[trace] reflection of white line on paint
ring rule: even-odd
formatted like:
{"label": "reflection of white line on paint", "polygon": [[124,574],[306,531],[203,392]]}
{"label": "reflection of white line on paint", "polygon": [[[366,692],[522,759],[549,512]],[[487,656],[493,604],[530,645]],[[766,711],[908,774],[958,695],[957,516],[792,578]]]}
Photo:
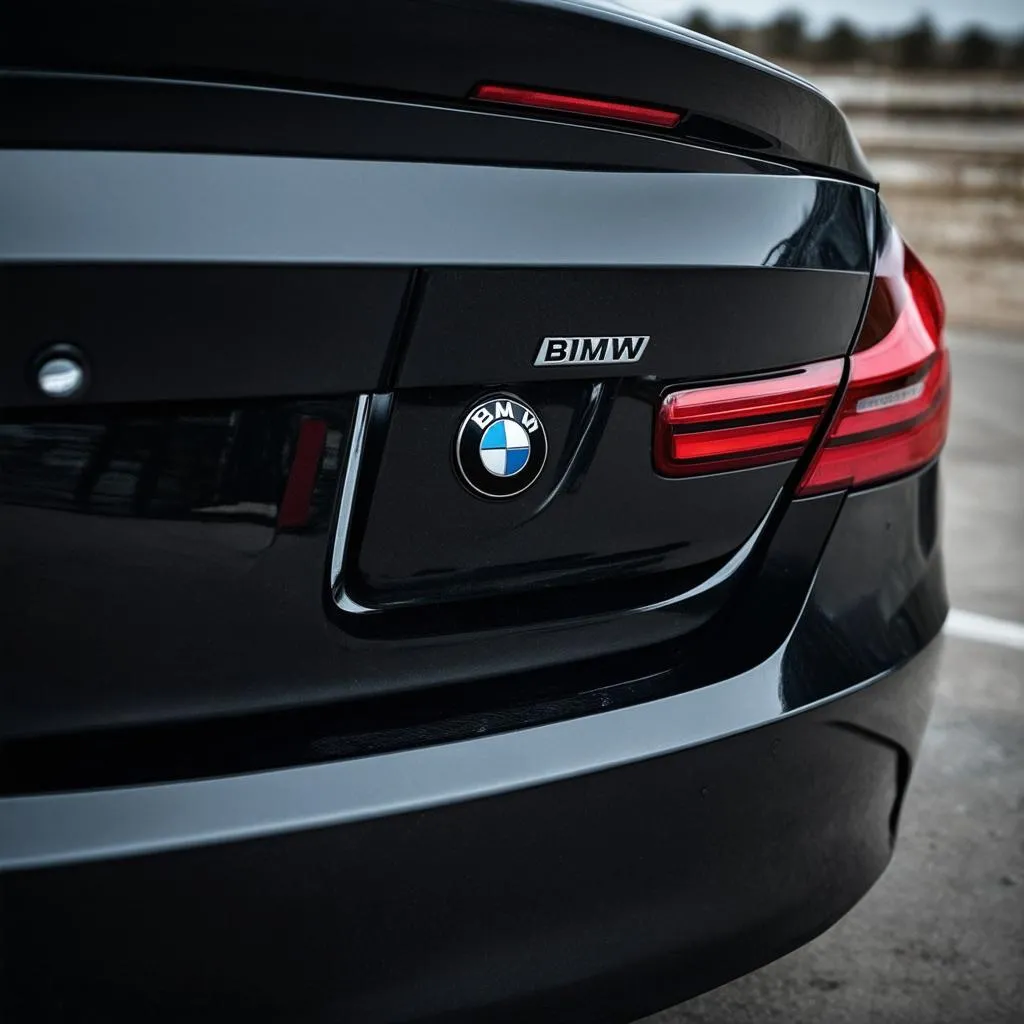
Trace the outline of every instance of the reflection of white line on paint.
{"label": "reflection of white line on paint", "polygon": [[950,609],[944,628],[947,635],[1024,650],[1024,624],[957,609]]}

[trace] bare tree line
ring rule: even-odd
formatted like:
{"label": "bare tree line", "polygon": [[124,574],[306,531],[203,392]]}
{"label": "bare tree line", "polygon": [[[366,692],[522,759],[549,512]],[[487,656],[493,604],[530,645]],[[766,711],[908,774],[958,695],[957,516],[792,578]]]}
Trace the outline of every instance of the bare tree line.
{"label": "bare tree line", "polygon": [[923,15],[901,31],[876,33],[866,31],[849,18],[838,18],[821,34],[810,33],[805,15],[796,9],[782,11],[767,23],[754,26],[746,22],[717,20],[705,9],[694,9],[682,23],[687,27],[706,35],[781,62],[805,62],[835,65],[870,65],[916,71],[947,69],[1024,73],[1024,31],[1013,37],[1000,36],[980,25],[970,25],[951,38],[943,38],[928,15]]}

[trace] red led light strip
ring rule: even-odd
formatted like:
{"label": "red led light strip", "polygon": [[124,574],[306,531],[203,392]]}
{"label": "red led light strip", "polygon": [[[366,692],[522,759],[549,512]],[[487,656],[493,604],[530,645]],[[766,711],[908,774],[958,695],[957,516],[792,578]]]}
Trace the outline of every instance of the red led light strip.
{"label": "red led light strip", "polygon": [[664,397],[659,413],[655,442],[655,464],[660,474],[671,476],[687,476],[779,462],[796,458],[805,450],[836,391],[842,375],[843,359],[834,359],[803,367],[773,378],[678,391]]}
{"label": "red led light strip", "polygon": [[[942,337],[945,313],[938,286],[916,255],[893,233],[879,263],[866,321],[851,357],[848,383],[826,437],[797,488],[798,496],[852,488],[890,479],[922,467],[939,454],[947,436],[951,393],[949,359]],[[657,415],[654,442],[654,465],[661,475],[683,477],[795,460],[805,453],[835,395],[841,379],[844,360],[835,358],[765,379],[681,389],[664,396]]]}
{"label": "red led light strip", "polygon": [[659,108],[525,88],[493,84],[482,84],[473,91],[473,98],[487,101],[625,121],[663,128],[674,128],[679,124],[682,114],[676,111]]}

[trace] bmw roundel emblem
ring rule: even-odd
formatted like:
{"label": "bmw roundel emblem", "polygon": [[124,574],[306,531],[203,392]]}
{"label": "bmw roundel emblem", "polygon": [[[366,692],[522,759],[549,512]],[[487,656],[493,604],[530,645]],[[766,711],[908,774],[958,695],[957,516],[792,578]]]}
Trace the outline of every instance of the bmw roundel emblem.
{"label": "bmw roundel emblem", "polygon": [[530,407],[512,395],[499,394],[490,396],[474,405],[464,417],[455,442],[455,462],[462,480],[476,493],[491,498],[508,498],[520,494],[533,484],[543,469],[547,456],[547,439],[541,420]]}

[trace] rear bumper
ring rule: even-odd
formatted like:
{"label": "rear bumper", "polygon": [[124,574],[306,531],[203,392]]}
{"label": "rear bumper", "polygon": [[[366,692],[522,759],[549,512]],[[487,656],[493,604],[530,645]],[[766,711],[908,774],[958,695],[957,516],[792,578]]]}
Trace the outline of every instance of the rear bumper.
{"label": "rear bumper", "polygon": [[0,1007],[6,1020],[277,1020],[288,1021],[500,1020],[625,1021],[726,981],[805,942],[845,913],[879,876],[891,853],[899,810],[931,702],[938,630],[946,609],[938,534],[937,470],[922,473],[845,499],[796,626],[778,651],[747,672],[688,692],[552,724],[362,758],[222,778],[0,798]]}
{"label": "rear bumper", "polygon": [[[154,830],[173,828],[179,842],[149,836],[151,852],[128,857],[64,845],[65,860],[86,854],[84,862],[25,868],[2,876],[9,1020],[182,1019],[325,1021],[484,1019],[626,1020],[721,983],[808,941],[849,909],[880,875],[890,857],[898,812],[928,710],[936,643],[905,666],[840,698],[737,735],[543,783],[539,776],[500,793],[413,810],[287,827],[244,840],[200,843],[219,803],[222,823],[246,815],[254,832],[281,796],[282,772],[207,783],[94,793],[92,810],[113,838],[119,810],[140,844],[147,821]],[[322,775],[314,788],[341,806],[350,795]],[[159,793],[177,789],[177,814],[169,819]],[[663,720],[677,711],[661,700],[643,707]],[[79,806],[49,819],[69,827]]]}

